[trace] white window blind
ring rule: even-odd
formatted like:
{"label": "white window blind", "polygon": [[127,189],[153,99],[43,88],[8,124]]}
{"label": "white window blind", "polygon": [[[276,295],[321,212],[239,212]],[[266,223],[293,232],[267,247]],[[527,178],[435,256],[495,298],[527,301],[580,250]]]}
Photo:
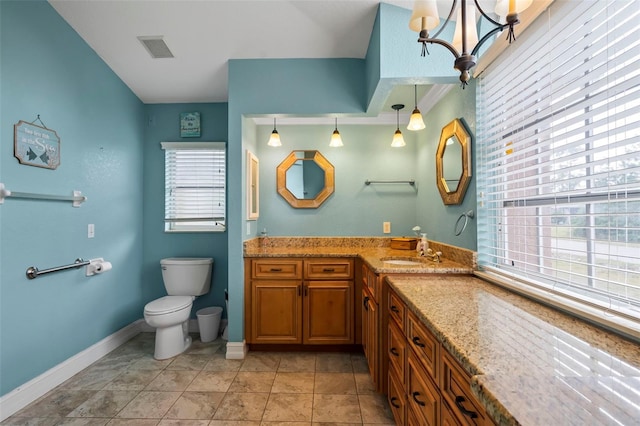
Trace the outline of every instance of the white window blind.
{"label": "white window blind", "polygon": [[195,143],[179,142],[164,142],[160,145],[165,151],[165,231],[172,232],[201,232],[224,231],[226,222],[226,204],[225,200],[226,192],[226,153],[225,142],[199,142]]}
{"label": "white window blind", "polygon": [[577,301],[591,309],[638,323],[640,319],[640,2],[624,0],[557,1],[496,61],[479,77],[478,116],[478,200],[480,204],[478,234],[479,263],[484,270],[507,275],[540,291]]}

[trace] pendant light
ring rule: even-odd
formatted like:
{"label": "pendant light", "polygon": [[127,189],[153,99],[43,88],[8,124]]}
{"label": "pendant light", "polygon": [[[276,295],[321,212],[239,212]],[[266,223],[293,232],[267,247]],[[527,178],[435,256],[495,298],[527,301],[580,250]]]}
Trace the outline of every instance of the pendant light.
{"label": "pendant light", "polygon": [[408,124],[407,129],[412,131],[416,131],[424,129],[426,127],[421,114],[417,106],[417,85],[414,85],[414,91],[415,107],[411,115],[410,120]]}
{"label": "pendant light", "polygon": [[392,104],[392,109],[396,110],[397,114],[397,130],[395,131],[391,145],[391,147],[402,147],[406,145],[401,132],[399,129],[399,110],[403,109],[405,105],[401,104],[394,104],[393,106]]}
{"label": "pendant light", "polygon": [[337,116],[335,119],[335,129],[333,132],[331,137],[329,146],[332,147],[340,147],[344,146],[342,141],[341,136],[337,128]]}
{"label": "pendant light", "polygon": [[277,147],[281,146],[282,145],[280,139],[279,133],[276,129],[276,119],[274,116],[274,128],[271,134],[270,138],[268,142],[268,146]]}

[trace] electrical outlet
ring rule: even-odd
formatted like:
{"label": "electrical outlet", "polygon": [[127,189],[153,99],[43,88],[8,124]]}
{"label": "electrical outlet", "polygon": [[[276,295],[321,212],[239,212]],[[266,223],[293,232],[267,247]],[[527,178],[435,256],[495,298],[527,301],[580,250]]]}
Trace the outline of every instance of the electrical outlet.
{"label": "electrical outlet", "polygon": [[95,225],[93,224],[88,224],[88,226],[87,231],[88,229],[87,237],[90,238],[94,238],[95,236]]}
{"label": "electrical outlet", "polygon": [[390,222],[383,222],[383,233],[387,234],[391,232],[391,226]]}

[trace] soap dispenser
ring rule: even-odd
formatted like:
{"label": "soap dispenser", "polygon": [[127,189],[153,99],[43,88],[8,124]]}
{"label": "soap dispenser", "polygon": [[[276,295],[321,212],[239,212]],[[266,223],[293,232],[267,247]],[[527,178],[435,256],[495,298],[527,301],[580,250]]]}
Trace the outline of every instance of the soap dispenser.
{"label": "soap dispenser", "polygon": [[423,256],[427,253],[429,246],[426,233],[421,233],[421,239],[418,245],[419,249],[419,252],[420,256]]}

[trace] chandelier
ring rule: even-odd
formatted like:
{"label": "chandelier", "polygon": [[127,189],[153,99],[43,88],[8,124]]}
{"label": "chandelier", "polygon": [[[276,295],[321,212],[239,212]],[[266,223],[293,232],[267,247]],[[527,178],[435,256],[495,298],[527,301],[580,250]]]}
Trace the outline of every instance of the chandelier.
{"label": "chandelier", "polygon": [[[480,6],[478,0],[461,0],[458,8],[458,0],[453,0],[450,12],[444,23],[434,35],[430,36],[429,31],[434,29],[439,25],[440,21],[437,9],[436,0],[415,0],[412,14],[409,24],[410,29],[419,33],[418,42],[422,44],[422,57],[429,53],[427,49],[427,43],[434,44],[439,44],[447,48],[455,56],[454,68],[460,72],[460,79],[463,88],[467,85],[470,78],[470,69],[476,65],[478,51],[485,42],[501,31],[508,29],[507,39],[510,43],[515,40],[514,26],[520,22],[518,14],[530,6],[533,0],[497,0],[495,10],[496,15],[505,16],[505,23],[500,23],[489,16]],[[479,39],[476,23],[476,10],[494,27]],[[437,38],[452,20],[456,13],[456,25],[452,42]],[[468,1],[474,3],[475,7],[466,5]]]}

